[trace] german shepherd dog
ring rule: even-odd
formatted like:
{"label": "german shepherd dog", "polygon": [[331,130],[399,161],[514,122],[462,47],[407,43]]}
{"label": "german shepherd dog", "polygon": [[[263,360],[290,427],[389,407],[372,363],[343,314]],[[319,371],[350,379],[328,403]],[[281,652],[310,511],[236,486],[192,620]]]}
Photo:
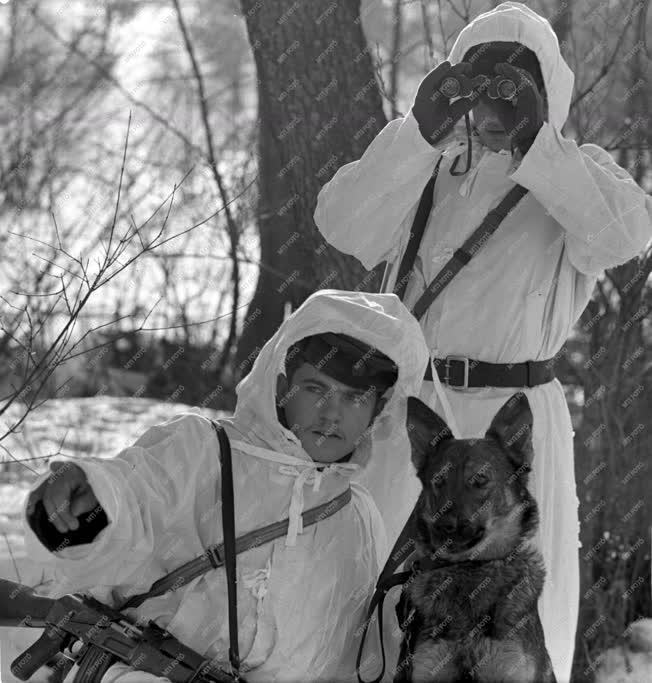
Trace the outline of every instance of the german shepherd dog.
{"label": "german shepherd dog", "polygon": [[527,541],[534,536],[538,523],[538,506],[526,487],[532,460],[532,413],[524,392],[515,393],[497,413],[483,438],[455,439],[445,422],[417,398],[409,397],[407,424],[414,464],[423,489],[416,505],[416,561],[397,610],[404,634],[400,658],[393,681],[430,682],[474,681],[478,682],[553,683],[555,679],[536,605],[543,587],[545,571],[541,554]]}

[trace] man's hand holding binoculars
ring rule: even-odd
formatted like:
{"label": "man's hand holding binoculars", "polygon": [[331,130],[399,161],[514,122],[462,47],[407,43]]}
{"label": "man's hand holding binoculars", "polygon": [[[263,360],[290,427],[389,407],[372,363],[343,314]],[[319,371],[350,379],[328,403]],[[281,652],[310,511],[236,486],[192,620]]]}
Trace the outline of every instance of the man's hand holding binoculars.
{"label": "man's hand holding binoculars", "polygon": [[447,59],[426,75],[419,85],[412,108],[413,113],[419,125],[419,129],[425,140],[434,146],[449,134],[459,119],[476,106],[481,95],[485,94],[489,99],[507,101],[511,106],[496,106],[496,114],[512,142],[512,146],[520,149],[523,155],[527,152],[542,125],[544,112],[543,100],[531,75],[524,69],[505,63],[495,64],[494,69],[496,75],[492,78],[483,74],[472,77],[472,64],[465,62],[453,65]]}
{"label": "man's hand holding binoculars", "polygon": [[471,72],[471,65],[467,63],[460,63],[453,66],[446,60],[428,73],[421,82],[417,91],[412,108],[413,113],[419,125],[419,129],[425,140],[434,146],[449,134],[459,119],[471,110],[475,102],[472,97],[462,97],[451,103],[451,97],[444,86],[444,81],[464,83],[468,87],[468,83]]}

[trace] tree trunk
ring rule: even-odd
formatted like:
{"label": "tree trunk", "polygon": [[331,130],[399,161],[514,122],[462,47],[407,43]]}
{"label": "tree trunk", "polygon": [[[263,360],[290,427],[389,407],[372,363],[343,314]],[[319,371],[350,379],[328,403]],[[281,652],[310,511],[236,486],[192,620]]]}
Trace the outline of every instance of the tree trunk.
{"label": "tree trunk", "polygon": [[309,2],[240,0],[257,69],[259,120],[259,196],[257,219],[260,237],[261,265],[256,289],[239,342],[234,371],[237,378],[246,374],[259,350],[279,327],[287,303],[293,311],[314,291],[324,288],[358,289],[364,291],[377,291],[380,284],[379,268],[369,274],[356,259],[342,254],[326,244],[314,225],[313,214],[319,190],[342,165],[359,158],[386,122],[380,94],[360,20],[359,2],[332,3],[328,0],[313,0]]}
{"label": "tree trunk", "polygon": [[573,0],[558,0],[554,17],[552,19],[552,26],[557,36],[562,53],[566,52],[566,44],[569,39],[572,26]]}
{"label": "tree trunk", "polygon": [[392,117],[397,118],[400,114],[398,110],[398,89],[399,68],[401,60],[402,40],[402,20],[403,16],[402,5],[403,0],[394,0],[393,13],[391,65],[390,70],[390,83],[389,96],[392,109]]}

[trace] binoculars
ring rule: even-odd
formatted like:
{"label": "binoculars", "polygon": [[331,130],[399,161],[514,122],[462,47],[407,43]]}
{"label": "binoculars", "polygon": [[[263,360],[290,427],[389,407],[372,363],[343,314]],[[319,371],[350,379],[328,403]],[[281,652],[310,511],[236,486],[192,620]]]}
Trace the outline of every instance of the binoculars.
{"label": "binoculars", "polygon": [[473,78],[470,78],[463,74],[459,76],[448,76],[442,82],[439,88],[439,92],[446,97],[450,99],[457,97],[467,98],[472,96],[475,88],[481,88],[485,89],[490,99],[500,99],[511,101],[516,97],[517,91],[517,85],[513,80],[502,76],[497,76],[493,78],[481,74]]}

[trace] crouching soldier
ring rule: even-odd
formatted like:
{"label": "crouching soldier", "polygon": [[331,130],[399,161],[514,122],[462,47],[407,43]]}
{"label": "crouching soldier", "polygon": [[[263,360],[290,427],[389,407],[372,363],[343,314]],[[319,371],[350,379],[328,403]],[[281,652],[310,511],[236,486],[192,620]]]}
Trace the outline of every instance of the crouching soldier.
{"label": "crouching soldier", "polygon": [[[353,681],[364,613],[388,551],[384,519],[399,529],[411,511],[401,495],[391,495],[392,488],[411,475],[410,453],[404,426],[407,395],[418,395],[429,353],[417,322],[394,294],[370,294],[324,290],[309,297],[262,349],[250,373],[238,386],[235,416],[220,420],[231,444],[236,537],[287,518],[288,524],[281,537],[254,545],[237,555],[237,628],[242,675],[249,681]],[[34,484],[26,505],[26,551],[35,561],[54,567],[58,594],[81,591],[116,607],[129,597],[147,591],[152,583],[222,541],[222,510],[219,442],[209,418],[187,411],[149,429],[131,446],[109,459],[88,458],[71,462],[61,457],[52,458],[51,470]],[[213,567],[186,584],[123,611],[134,619],[151,619],[192,649],[229,668],[229,620],[226,570]],[[116,662],[103,674],[102,683],[142,683],[167,680]],[[371,444],[378,438],[397,440],[397,446],[385,461]],[[379,663],[369,648],[361,671],[373,671]],[[302,515],[316,508],[323,510],[310,524]],[[80,671],[79,662],[66,676],[67,683]],[[47,512],[47,519],[36,519],[39,506]]]}

